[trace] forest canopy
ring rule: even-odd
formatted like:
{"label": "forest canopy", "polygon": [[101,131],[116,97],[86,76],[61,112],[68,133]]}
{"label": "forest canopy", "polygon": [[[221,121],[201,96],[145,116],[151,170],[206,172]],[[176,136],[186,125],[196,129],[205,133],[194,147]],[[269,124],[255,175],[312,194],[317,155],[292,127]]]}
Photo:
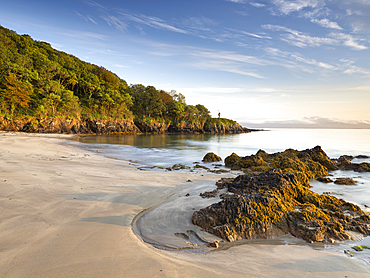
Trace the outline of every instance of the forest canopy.
{"label": "forest canopy", "polygon": [[146,86],[139,84],[129,85],[114,73],[102,67],[83,61],[72,55],[53,49],[49,43],[34,40],[28,35],[19,35],[15,32],[0,26],[0,115],[10,118],[29,116],[39,118],[54,117],[110,119],[160,120],[170,122],[195,122],[204,121],[211,117],[208,109],[202,105],[187,105],[183,95],[174,91],[169,92],[158,90],[152,86]]}

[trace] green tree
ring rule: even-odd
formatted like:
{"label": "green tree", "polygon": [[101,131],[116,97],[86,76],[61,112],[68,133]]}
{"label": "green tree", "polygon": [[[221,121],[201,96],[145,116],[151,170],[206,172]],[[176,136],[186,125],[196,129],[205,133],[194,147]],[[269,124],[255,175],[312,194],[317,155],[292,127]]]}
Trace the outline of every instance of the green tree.
{"label": "green tree", "polygon": [[196,107],[198,111],[198,116],[201,117],[209,118],[210,116],[210,112],[204,105],[198,104],[194,107]]}

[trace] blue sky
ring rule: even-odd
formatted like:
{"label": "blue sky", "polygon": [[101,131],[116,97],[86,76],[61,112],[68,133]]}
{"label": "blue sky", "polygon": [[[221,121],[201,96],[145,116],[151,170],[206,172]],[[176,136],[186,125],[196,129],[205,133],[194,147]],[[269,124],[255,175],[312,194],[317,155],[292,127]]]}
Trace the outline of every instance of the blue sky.
{"label": "blue sky", "polygon": [[252,0],[222,0],[156,1],[138,0],[134,1],[90,0],[40,1],[12,0],[1,3],[0,24],[21,34],[28,34],[37,40],[50,42],[53,47],[76,56],[83,60],[102,66],[116,73],[129,84],[154,85],[157,89],[174,90],[185,95],[188,104],[205,104],[215,117],[220,110],[222,116],[249,123],[296,121],[303,123],[329,122],[370,123],[370,0],[364,0]]}

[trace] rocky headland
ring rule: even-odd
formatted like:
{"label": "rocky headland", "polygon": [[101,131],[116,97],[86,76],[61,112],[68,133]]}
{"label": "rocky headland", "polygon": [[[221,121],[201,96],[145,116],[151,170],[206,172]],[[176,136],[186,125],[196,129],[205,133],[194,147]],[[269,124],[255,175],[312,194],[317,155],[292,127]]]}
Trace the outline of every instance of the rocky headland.
{"label": "rocky headland", "polygon": [[351,238],[349,231],[353,231],[366,235],[370,235],[370,217],[358,206],[341,199],[325,194],[320,195],[310,190],[309,179],[324,179],[330,170],[345,170],[370,171],[369,163],[356,164],[351,162],[351,157],[342,157],[338,159],[330,159],[318,145],[316,148],[300,151],[289,149],[283,152],[273,154],[269,154],[262,150],[258,151],[256,155],[240,157],[234,153],[225,159],[225,166],[234,169],[243,170],[246,174],[240,175],[234,179],[221,179],[217,184],[217,189],[211,192],[203,193],[202,197],[211,197],[217,195],[223,200],[193,213],[192,222],[201,227],[206,231],[228,241],[244,239],[269,238],[288,233],[311,242],[319,241],[332,242]]}
{"label": "rocky headland", "polygon": [[255,130],[248,129],[243,127],[237,123],[233,122],[234,123],[219,124],[203,122],[198,124],[183,122],[177,124],[158,121],[136,121],[130,119],[124,120],[77,118],[70,119],[66,118],[41,118],[43,119],[25,117],[14,120],[0,116],[0,130],[4,131],[36,133],[81,134],[130,134],[147,134],[170,133],[218,133],[222,134],[235,133],[248,133]]}

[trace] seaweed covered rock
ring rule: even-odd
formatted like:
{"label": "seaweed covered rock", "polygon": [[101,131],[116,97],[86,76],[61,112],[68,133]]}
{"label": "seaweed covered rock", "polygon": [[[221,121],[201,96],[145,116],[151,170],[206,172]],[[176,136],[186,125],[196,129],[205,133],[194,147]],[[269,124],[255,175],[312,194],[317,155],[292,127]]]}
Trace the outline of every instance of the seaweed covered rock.
{"label": "seaweed covered rock", "polygon": [[210,233],[229,241],[241,239],[268,238],[287,233],[308,241],[341,240],[349,239],[350,235],[346,231],[355,231],[366,235],[370,234],[370,229],[367,224],[370,224],[370,218],[358,206],[329,195],[320,195],[312,191],[305,185],[301,183],[294,174],[285,174],[279,169],[272,169],[262,173],[241,175],[233,180],[225,180],[217,184],[219,189],[225,188],[229,194],[224,194],[225,198],[220,202],[193,213],[192,222]]}
{"label": "seaweed covered rock", "polygon": [[351,178],[337,178],[334,182],[335,184],[342,185],[355,185],[357,182]]}
{"label": "seaweed covered rock", "polygon": [[202,161],[205,162],[215,162],[222,161],[222,160],[219,156],[212,152],[207,153],[203,158]]}
{"label": "seaweed covered rock", "polygon": [[333,170],[338,169],[336,165],[326,154],[319,145],[318,147],[301,151],[290,149],[284,150],[286,151],[270,154],[260,149],[255,155],[240,157],[234,153],[225,158],[225,166],[235,170],[241,170],[252,173],[261,172],[275,168],[279,168],[285,173],[293,173],[301,183],[309,186],[308,180],[320,177],[324,177],[328,174],[328,170]]}

